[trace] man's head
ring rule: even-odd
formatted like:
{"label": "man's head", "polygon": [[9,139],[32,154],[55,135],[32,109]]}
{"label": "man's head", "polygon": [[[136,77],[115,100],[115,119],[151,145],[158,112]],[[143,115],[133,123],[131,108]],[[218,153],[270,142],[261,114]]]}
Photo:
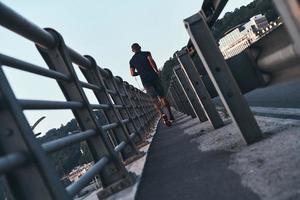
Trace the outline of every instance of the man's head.
{"label": "man's head", "polygon": [[138,43],[134,43],[134,45],[133,43],[131,47],[133,52],[136,53],[141,51],[141,47]]}

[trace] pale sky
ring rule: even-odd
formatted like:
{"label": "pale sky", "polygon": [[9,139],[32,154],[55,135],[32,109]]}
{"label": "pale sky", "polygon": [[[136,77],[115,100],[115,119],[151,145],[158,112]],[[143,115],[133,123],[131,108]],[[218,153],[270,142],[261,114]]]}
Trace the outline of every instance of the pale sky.
{"label": "pale sky", "polygon": [[[195,13],[201,8],[202,0],[154,0],[150,1],[142,0],[87,0],[83,1],[75,0],[54,0],[48,1],[32,0],[20,1],[2,0],[3,3],[12,8],[20,14],[41,27],[50,27],[55,29],[62,34],[67,45],[71,47],[83,55],[87,54],[93,56],[97,61],[99,66],[111,69],[114,74],[120,76],[125,80],[137,87],[141,84],[136,83],[135,79],[129,76],[129,66],[128,62],[132,55],[130,47],[132,43],[137,42],[141,45],[144,50],[151,51],[160,69],[163,66],[164,62],[170,58],[175,51],[186,45],[189,38],[183,25],[183,20]],[[5,71],[14,90],[18,98],[29,99],[58,100],[62,101],[65,100],[55,81],[26,73],[17,70],[5,68]],[[0,26],[0,36],[1,40],[0,53],[18,58],[41,66],[47,67],[35,48],[33,43],[5,29]],[[47,117],[44,121],[39,124],[35,131],[44,133],[51,128],[58,128],[60,124],[64,124],[73,118],[71,111],[26,111],[25,113],[31,123],[43,116]],[[224,11],[224,12],[231,11],[238,7],[249,3],[253,0],[230,0]],[[96,103],[91,92],[87,91],[87,95],[92,103]]]}

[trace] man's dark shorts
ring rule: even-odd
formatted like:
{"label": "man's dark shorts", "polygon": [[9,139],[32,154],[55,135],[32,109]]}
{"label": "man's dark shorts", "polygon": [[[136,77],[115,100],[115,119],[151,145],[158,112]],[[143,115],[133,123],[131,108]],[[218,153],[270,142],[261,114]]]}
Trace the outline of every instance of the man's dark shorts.
{"label": "man's dark shorts", "polygon": [[148,94],[152,97],[154,98],[161,97],[165,97],[164,89],[162,85],[160,80],[158,79],[156,80],[155,80],[149,83],[145,84],[144,83],[144,87],[147,93]]}

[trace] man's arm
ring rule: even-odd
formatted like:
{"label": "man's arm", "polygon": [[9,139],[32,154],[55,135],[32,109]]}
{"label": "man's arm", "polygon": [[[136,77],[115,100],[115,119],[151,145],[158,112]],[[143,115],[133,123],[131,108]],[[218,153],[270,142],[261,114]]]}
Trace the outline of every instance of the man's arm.
{"label": "man's arm", "polygon": [[131,59],[129,62],[130,70],[131,77],[132,76],[137,76],[140,75],[136,72],[136,68],[133,64]]}
{"label": "man's arm", "polygon": [[135,70],[135,68],[131,67],[130,66],[130,70],[131,76],[138,76],[139,75]]}
{"label": "man's arm", "polygon": [[157,67],[156,63],[152,57],[151,54],[147,56],[147,58],[150,64],[154,71],[155,71],[158,75],[159,71]]}

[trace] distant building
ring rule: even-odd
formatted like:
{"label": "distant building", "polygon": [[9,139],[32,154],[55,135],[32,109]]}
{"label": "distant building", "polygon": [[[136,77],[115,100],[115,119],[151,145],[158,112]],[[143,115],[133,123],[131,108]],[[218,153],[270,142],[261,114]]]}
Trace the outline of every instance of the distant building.
{"label": "distant building", "polygon": [[250,17],[250,22],[248,22],[252,25],[254,25],[257,30],[260,30],[266,28],[269,24],[265,16],[261,14],[254,16],[251,18]]}
{"label": "distant building", "polygon": [[65,178],[69,180],[71,183],[76,181],[83,175],[87,172],[90,167],[92,167],[92,163],[87,163],[89,164],[85,164],[81,166],[78,166],[69,173],[70,174],[63,178],[63,179]]}
{"label": "distant building", "polygon": [[261,14],[254,16],[250,19],[250,21],[244,24],[239,25],[233,28],[226,32],[224,37],[219,40],[219,47],[225,58],[228,58],[238,54],[248,47],[254,42],[258,40],[259,36],[257,34],[258,31],[268,27],[268,22],[265,16]]}

